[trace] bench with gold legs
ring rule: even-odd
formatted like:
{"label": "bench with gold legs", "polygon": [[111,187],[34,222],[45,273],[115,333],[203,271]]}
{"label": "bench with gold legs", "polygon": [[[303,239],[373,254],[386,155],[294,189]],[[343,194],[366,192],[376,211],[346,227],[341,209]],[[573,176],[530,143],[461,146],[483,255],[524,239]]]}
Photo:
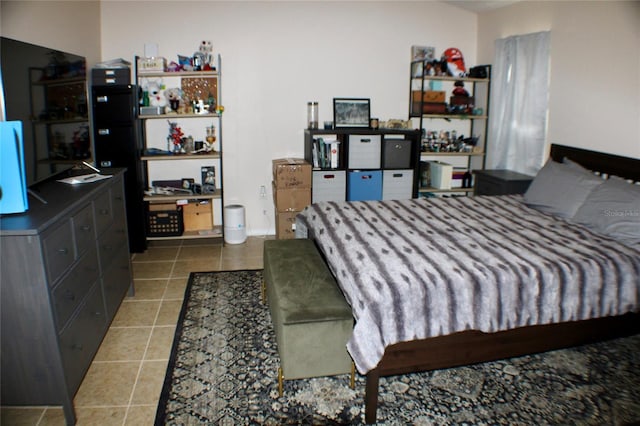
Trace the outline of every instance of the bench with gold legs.
{"label": "bench with gold legs", "polygon": [[275,330],[277,345],[281,363],[278,373],[278,385],[280,396],[283,392],[283,381],[287,380],[343,374],[351,374],[351,386],[354,387],[355,369],[346,348],[346,344],[352,333],[353,321],[351,310],[327,266],[317,249],[313,241],[306,239],[293,239],[291,240],[267,240],[264,244],[264,270],[263,297],[266,296]]}

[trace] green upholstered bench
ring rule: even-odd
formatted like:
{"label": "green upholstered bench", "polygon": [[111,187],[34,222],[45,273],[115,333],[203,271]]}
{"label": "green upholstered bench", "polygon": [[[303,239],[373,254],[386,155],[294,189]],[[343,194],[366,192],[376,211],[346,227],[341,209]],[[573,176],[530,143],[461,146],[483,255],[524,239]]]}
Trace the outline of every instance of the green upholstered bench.
{"label": "green upholstered bench", "polygon": [[346,349],[346,344],[352,333],[353,321],[351,310],[336,282],[312,240],[306,239],[291,239],[287,240],[268,240],[264,242],[264,285],[271,315],[274,326],[281,365],[278,372],[279,391],[282,396],[283,380],[306,378],[351,373],[351,383],[353,387],[355,372],[352,361]]}

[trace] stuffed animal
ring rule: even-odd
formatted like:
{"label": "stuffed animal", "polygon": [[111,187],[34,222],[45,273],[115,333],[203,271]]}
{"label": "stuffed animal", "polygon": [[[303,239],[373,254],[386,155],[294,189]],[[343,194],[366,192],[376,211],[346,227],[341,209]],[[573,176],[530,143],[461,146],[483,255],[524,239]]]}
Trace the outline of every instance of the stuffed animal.
{"label": "stuffed animal", "polygon": [[149,105],[156,107],[167,107],[167,99],[163,91],[164,87],[160,82],[154,81],[148,81],[146,91],[148,92],[149,100]]}
{"label": "stuffed animal", "polygon": [[182,93],[181,89],[177,88],[171,88],[164,91],[165,96],[171,109],[175,112],[179,112],[180,114],[182,108],[184,104],[182,97]]}
{"label": "stuffed animal", "polygon": [[464,77],[466,74],[466,69],[462,53],[459,49],[455,48],[449,48],[444,51],[442,57],[442,61],[446,61],[448,73],[452,76],[457,77]]}

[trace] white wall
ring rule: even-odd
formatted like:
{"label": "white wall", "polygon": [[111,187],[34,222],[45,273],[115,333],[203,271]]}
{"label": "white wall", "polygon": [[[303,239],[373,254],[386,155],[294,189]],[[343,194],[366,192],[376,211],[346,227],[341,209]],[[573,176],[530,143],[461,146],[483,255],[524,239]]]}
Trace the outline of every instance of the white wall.
{"label": "white wall", "polygon": [[494,53],[494,40],[508,36],[547,30],[551,30],[551,62],[548,137],[548,143],[556,143],[633,157],[640,158],[640,1],[581,1],[561,2],[526,1],[511,6],[480,14],[478,24],[478,57],[480,62],[492,62]]}
{"label": "white wall", "polygon": [[90,67],[100,60],[100,6],[99,1],[26,1],[1,0],[0,5],[0,34],[5,37],[81,55],[87,57],[87,66]]}
{"label": "white wall", "polygon": [[[247,209],[248,234],[274,233],[274,217],[271,193],[271,159],[289,156],[303,157],[303,132],[306,125],[306,102],[317,99],[320,106],[320,122],[332,119],[332,97],[371,97],[372,115],[384,120],[391,118],[406,119],[408,115],[410,46],[415,44],[435,46],[438,55],[448,47],[461,48],[468,65],[476,64],[476,14],[435,2],[291,2],[143,1],[103,1],[102,6],[102,59],[127,58],[143,54],[145,42],[158,43],[161,56],[174,61],[177,54],[192,55],[201,40],[212,40],[215,52],[222,54],[222,103],[225,107],[223,126],[225,203],[242,203]],[[258,198],[261,184],[269,188],[266,201]],[[267,209],[267,219],[261,214]]]}
{"label": "white wall", "polygon": [[[176,54],[192,55],[201,39],[211,40],[223,59],[223,81],[225,169],[225,193],[228,203],[237,202],[246,205],[248,233],[274,232],[271,198],[261,202],[258,193],[261,184],[270,189],[271,158],[302,155],[306,101],[320,101],[320,120],[331,120],[331,98],[340,96],[369,97],[372,101],[372,114],[382,119],[406,118],[408,105],[408,63],[411,44],[434,45],[438,53],[453,45],[463,51],[468,66],[493,61],[493,43],[497,38],[543,30],[552,31],[551,90],[548,141],[640,158],[640,2],[611,1],[601,2],[524,2],[478,15],[436,2],[321,2],[117,1],[1,1],[0,6],[0,30],[4,36],[86,55],[90,66],[101,60],[142,54],[145,42],[158,42],[161,54],[173,60]],[[261,215],[265,208],[269,212],[268,223]]]}

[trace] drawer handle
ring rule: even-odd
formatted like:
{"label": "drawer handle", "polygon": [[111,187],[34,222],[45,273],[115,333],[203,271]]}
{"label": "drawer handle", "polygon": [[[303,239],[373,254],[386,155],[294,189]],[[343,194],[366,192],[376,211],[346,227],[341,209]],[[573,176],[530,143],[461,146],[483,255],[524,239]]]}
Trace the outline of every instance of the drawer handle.
{"label": "drawer handle", "polygon": [[91,230],[91,227],[87,225],[83,225],[85,226],[81,226],[81,230],[87,232]]}
{"label": "drawer handle", "polygon": [[110,245],[103,245],[103,249],[107,251],[109,251],[113,249],[114,248]]}
{"label": "drawer handle", "polygon": [[76,298],[74,293],[69,290],[66,290],[65,293],[65,298],[66,298],[71,301],[75,301]]}
{"label": "drawer handle", "polygon": [[370,143],[371,141],[371,139],[367,139],[369,138],[365,139],[361,139],[360,142],[363,143]]}
{"label": "drawer handle", "polygon": [[102,312],[100,311],[95,311],[94,314],[97,318],[98,317],[102,316]]}
{"label": "drawer handle", "polygon": [[105,136],[110,134],[110,129],[98,129],[98,134],[102,136]]}
{"label": "drawer handle", "polygon": [[63,255],[67,255],[69,252],[68,248],[61,248],[57,250],[58,252],[59,253]]}
{"label": "drawer handle", "polygon": [[82,351],[83,349],[83,345],[79,343],[74,343],[71,347],[73,348],[71,349]]}
{"label": "drawer handle", "polygon": [[98,96],[96,99],[98,103],[103,103],[108,102],[108,96],[104,95],[105,96]]}
{"label": "drawer handle", "polygon": [[100,209],[99,212],[101,215],[107,215],[109,214],[109,210],[107,209]]}
{"label": "drawer handle", "polygon": [[403,177],[403,174],[401,173],[397,173],[393,174],[394,179],[395,178],[399,178]]}
{"label": "drawer handle", "polygon": [[335,175],[331,174],[327,175],[324,175],[323,178],[326,179],[331,179],[335,178]]}

